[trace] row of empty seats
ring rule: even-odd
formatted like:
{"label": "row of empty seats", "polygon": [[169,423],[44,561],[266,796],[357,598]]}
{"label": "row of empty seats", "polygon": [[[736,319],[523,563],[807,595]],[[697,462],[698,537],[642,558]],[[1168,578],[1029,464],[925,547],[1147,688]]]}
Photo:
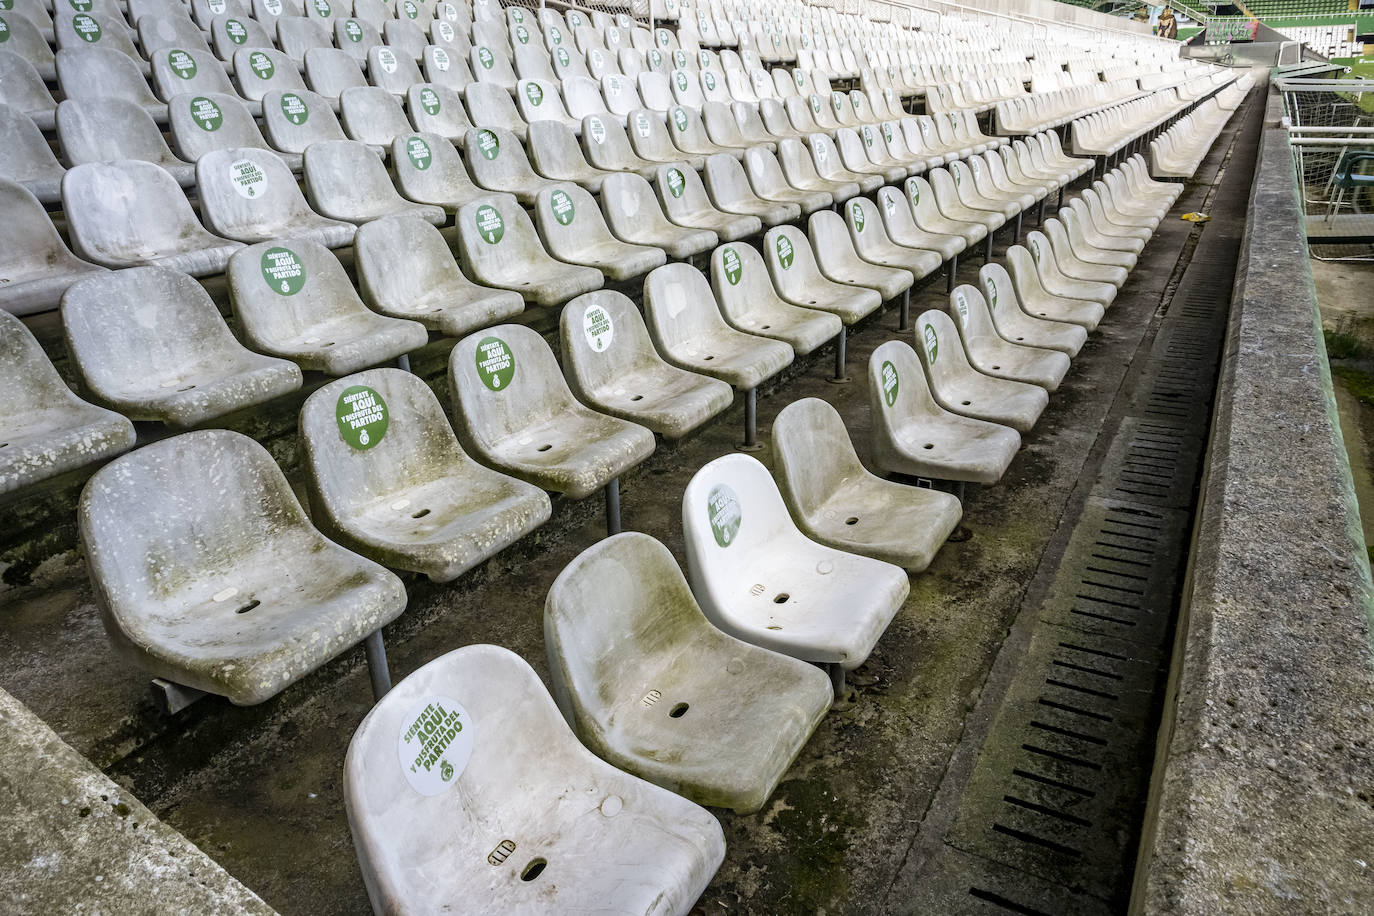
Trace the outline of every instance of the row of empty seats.
{"label": "row of empty seats", "polygon": [[1150,143],[1150,167],[1152,176],[1160,178],[1191,178],[1253,85],[1253,79],[1247,74],[1185,115]]}

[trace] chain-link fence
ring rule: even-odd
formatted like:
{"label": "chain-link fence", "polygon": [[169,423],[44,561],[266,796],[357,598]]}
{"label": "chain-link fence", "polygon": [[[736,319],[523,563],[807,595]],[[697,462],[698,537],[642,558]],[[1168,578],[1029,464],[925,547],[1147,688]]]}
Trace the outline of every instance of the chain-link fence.
{"label": "chain-link fence", "polygon": [[1374,246],[1374,115],[1365,103],[1374,99],[1374,80],[1279,79],[1285,103],[1285,120],[1301,191],[1309,241],[1315,246],[1333,245]]}

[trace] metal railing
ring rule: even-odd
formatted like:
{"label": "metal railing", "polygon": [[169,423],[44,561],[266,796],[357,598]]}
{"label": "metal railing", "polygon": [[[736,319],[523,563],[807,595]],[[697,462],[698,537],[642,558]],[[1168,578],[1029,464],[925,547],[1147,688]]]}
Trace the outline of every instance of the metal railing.
{"label": "metal railing", "polygon": [[1309,240],[1313,242],[1337,240],[1374,242],[1374,175],[1363,174],[1352,158],[1359,153],[1374,154],[1374,114],[1360,106],[1366,95],[1374,99],[1374,80],[1281,78],[1276,81],[1285,103],[1282,125],[1286,131],[1298,180]]}

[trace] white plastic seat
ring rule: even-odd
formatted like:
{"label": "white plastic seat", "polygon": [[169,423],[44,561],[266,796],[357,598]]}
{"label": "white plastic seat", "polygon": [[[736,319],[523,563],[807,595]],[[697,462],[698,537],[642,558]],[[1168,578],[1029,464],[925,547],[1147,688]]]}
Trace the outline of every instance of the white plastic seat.
{"label": "white plastic seat", "polygon": [[304,155],[304,182],[310,202],[316,211],[327,217],[360,225],[374,219],[396,215],[414,215],[440,226],[448,220],[443,207],[417,203],[401,198],[378,157],[362,142],[350,140],[316,142],[308,147]]}
{"label": "white plastic seat", "polygon": [[545,188],[538,193],[533,207],[536,227],[546,250],[558,260],[595,268],[614,281],[622,282],[644,274],[666,262],[667,257],[663,249],[623,242],[614,237],[607,226],[595,200],[589,192],[571,183],[558,183]]}
{"label": "white plastic seat", "polygon": [[40,28],[22,15],[16,16],[12,14],[3,17],[5,25],[6,45],[5,50],[16,54],[28,61],[38,74],[41,80],[50,81],[56,77],[54,53]]}
{"label": "white plastic seat", "polygon": [[498,128],[474,128],[467,132],[463,141],[463,149],[470,174],[477,185],[489,190],[513,194],[522,204],[532,205],[538,193],[554,183],[534,171],[525,155],[521,142],[511,132]]}
{"label": "white plastic seat", "polygon": [[588,748],[605,760],[697,802],[751,813],[764,805],[832,703],[832,691],[826,675],[812,665],[743,642],[717,630],[704,617],[669,549],[647,535],[627,532],[593,545],[566,566],[549,591],[544,620],[553,690],[564,713]]}
{"label": "white plastic seat", "polygon": [[802,140],[794,138],[784,138],[779,141],[778,159],[782,171],[789,185],[807,191],[819,191],[831,194],[834,203],[841,203],[863,192],[857,181],[833,180],[822,177],[817,170],[813,158]]}
{"label": "white plastic seat", "polygon": [[[55,18],[54,29],[57,51],[83,49],[94,46],[100,49],[112,51],[125,56],[144,77],[149,72],[147,64],[133,42],[134,34],[118,12],[111,13],[85,12],[78,11],[69,16],[59,7],[59,15]],[[36,63],[43,61],[40,54],[24,54]],[[21,17],[14,17],[16,22],[23,21]]]}
{"label": "white plastic seat", "polygon": [[324,385],[306,400],[300,413],[300,429],[312,515],[321,530],[338,543],[386,567],[422,573],[435,582],[449,582],[541,526],[552,514],[548,496],[539,488],[479,465],[461,449],[436,396],[419,376],[397,369],[378,367]]}
{"label": "white plastic seat", "polygon": [[406,590],[397,576],[325,539],[309,522],[283,474],[267,451],[248,437],[224,429],[190,432],[146,446],[105,466],[85,485],[78,511],[78,525],[99,609],[114,647],[125,658],[156,676],[192,688],[224,696],[237,705],[254,705],[266,701],[399,616],[406,605]]}
{"label": "white plastic seat", "polygon": [[812,133],[805,139],[817,174],[828,181],[838,183],[857,182],[863,194],[872,194],[887,181],[882,174],[855,172],[846,168],[832,139],[825,133]]}
{"label": "white plastic seat", "polygon": [[[849,171],[862,175],[876,175],[885,183],[896,183],[907,177],[908,171],[906,167],[889,161],[884,163],[874,161],[870,153],[870,148],[866,147],[858,131],[852,127],[842,127],[836,133],[835,148],[842,166]],[[866,125],[872,138],[872,125]]]}
{"label": "white plastic seat", "polygon": [[573,130],[558,121],[538,121],[530,124],[527,139],[527,155],[534,170],[542,176],[555,181],[573,181],[592,193],[599,193],[604,180],[611,172],[592,165],[588,162]]}
{"label": "white plastic seat", "polygon": [[[283,14],[277,18],[275,26],[278,47],[299,66],[306,64],[310,50],[323,50],[347,56],[333,47],[330,31],[318,18]],[[311,90],[328,95],[311,79]],[[308,0],[304,6],[308,12],[313,5],[313,0]],[[308,65],[305,72],[310,76]]]}
{"label": "white plastic seat", "polygon": [[556,79],[548,49],[541,42],[536,41],[526,44],[516,44],[513,54],[513,68],[519,80],[538,80],[551,82]]}
{"label": "white plastic seat", "polygon": [[362,65],[367,63],[369,50],[383,43],[379,28],[371,22],[355,17],[333,19],[334,46]]}
{"label": "white plastic seat", "polygon": [[784,201],[765,200],[755,193],[739,160],[727,154],[717,154],[708,157],[703,174],[705,186],[714,204],[726,212],[757,216],[766,225],[771,226],[793,221],[801,216],[800,204]]}
{"label": "white plastic seat", "polygon": [[[1087,244],[1074,244],[1062,222],[1055,218],[1049,218],[1042,223],[1040,229],[1054,250],[1057,262],[1065,275],[1075,278],[1110,284],[1119,290],[1129,277],[1128,269],[1118,264],[1105,263],[1103,258],[1112,258],[1111,254],[1099,250]],[[1066,209],[1065,213],[1073,213]]]}
{"label": "white plastic seat", "polygon": [[474,200],[490,198],[494,194],[473,182],[456,148],[442,136],[429,133],[416,133],[398,137],[392,142],[391,161],[397,186],[404,197],[417,203],[440,207],[448,213],[456,212],[460,207]]}
{"label": "white plastic seat", "polygon": [[1095,329],[1104,316],[1105,308],[1101,303],[1053,294],[1044,287],[1031,254],[1027,248],[1018,245],[1009,247],[1005,256],[1006,267],[1022,309],[1034,317],[1076,324],[1088,330]]}
{"label": "white plastic seat", "polygon": [[[701,155],[690,155],[683,152],[674,145],[665,122],[655,113],[642,108],[628,114],[625,132],[630,144],[636,155],[658,167],[660,163],[686,163],[694,170],[699,171],[704,167],[705,157]],[[611,131],[616,131],[613,125]]]}
{"label": "white plastic seat", "polygon": [[250,149],[228,149],[208,153],[196,164],[197,184],[203,219],[207,227],[218,235],[250,244],[275,238],[309,238],[332,249],[351,244],[356,228],[353,224],[323,217],[311,210],[291,172],[281,160],[271,153]]}
{"label": "white plastic seat", "polygon": [[112,97],[97,101],[89,98],[64,100],[58,107],[56,123],[61,148],[69,165],[127,159],[151,162],[168,171],[183,188],[195,184],[195,170],[193,165],[178,158],[167,145],[162,132],[143,108],[120,98]]}
{"label": "white plastic seat", "polygon": [[763,146],[776,154],[779,137],[772,133],[761,119],[759,105],[735,101],[728,107],[734,120],[741,139],[752,147]]}
{"label": "white plastic seat", "polygon": [[983,266],[979,272],[979,288],[988,304],[991,317],[999,336],[1010,342],[1060,351],[1071,358],[1077,354],[1087,339],[1087,331],[1083,326],[1062,320],[1050,320],[1032,315],[1024,311],[1015,287],[1010,276],[1002,265],[994,263]]}
{"label": "white plastic seat", "polygon": [[1061,351],[1007,341],[999,334],[986,301],[979,290],[969,285],[960,285],[950,295],[949,311],[954,320],[970,363],[983,374],[1040,386],[1050,392],[1055,392],[1070,366],[1069,358]]}
{"label": "white plastic seat", "polygon": [[422,323],[377,315],[364,306],[341,264],[326,247],[306,239],[287,239],[260,243],[241,250],[230,260],[227,272],[232,308],[248,344],[259,351],[291,360],[305,369],[340,376],[389,361],[425,346],[429,337]]}
{"label": "white plastic seat", "polygon": [[589,77],[573,76],[565,79],[562,88],[565,104],[571,116],[585,119],[588,115],[610,116],[601,93],[599,80]]}
{"label": "white plastic seat", "polygon": [[[591,755],[572,734],[536,673],[512,652],[495,646],[477,645],[456,650],[416,670],[375,706],[353,736],[345,766],[344,795],[367,891],[376,912],[409,912],[443,900],[459,900],[475,912],[572,912],[592,910],[686,914],[707,885],[724,856],[724,837],[714,817],[688,800],[625,773]],[[465,725],[466,734],[483,736],[439,746],[410,730],[423,717]],[[397,763],[398,745],[407,759],[421,757],[414,773]]]}
{"label": "white plastic seat", "polygon": [[779,340],[789,345],[797,354],[804,355],[835,339],[845,329],[841,319],[832,313],[793,305],[781,298],[774,289],[762,256],[752,246],[745,244],[724,244],[715,249],[711,256],[711,287],[718,307],[727,324],[738,331]]}
{"label": "white plastic seat", "polygon": [[721,146],[711,141],[707,134],[696,109],[676,104],[668,112],[668,131],[674,145],[684,153],[693,156],[710,156],[718,154],[727,154],[742,162],[744,150],[739,148]]}
{"label": "white plastic seat", "polygon": [[1079,279],[1067,275],[1060,266],[1057,255],[1047,238],[1037,230],[1027,234],[1026,244],[1039,275],[1041,284],[1050,294],[1096,302],[1106,308],[1115,298],[1118,289],[1109,283]]}
{"label": "white plastic seat", "polygon": [[[211,151],[223,149],[248,148],[270,149],[262,135],[253,116],[236,96],[213,94],[204,96],[177,96],[167,103],[170,127],[174,148],[185,161],[194,162]],[[293,169],[299,166],[299,158],[282,153],[274,153],[284,158]]]}
{"label": "white plastic seat", "polygon": [[33,64],[22,56],[11,51],[0,49],[0,103],[6,104],[28,116],[40,130],[50,131],[54,129],[57,103]]}
{"label": "white plastic seat", "polygon": [[618,173],[604,179],[601,196],[603,213],[612,232],[623,241],[661,248],[672,258],[682,260],[690,258],[715,246],[720,239],[713,230],[681,227],[669,221],[648,182],[638,175],[630,173]]}
{"label": "white plastic seat", "polygon": [[79,399],[66,385],[34,336],[18,318],[0,309],[0,378],[8,394],[0,411],[6,444],[0,452],[0,495],[9,496],[79,468],[105,461],[133,447],[136,438],[132,423],[123,416]]}
{"label": "white plastic seat", "polygon": [[372,85],[385,90],[394,96],[404,96],[411,85],[422,82],[423,78],[415,61],[408,53],[387,45],[377,45],[367,50],[367,62],[369,79]]}
{"label": "white plastic seat", "polygon": [[47,310],[56,307],[62,295],[71,284],[93,274],[104,274],[105,268],[84,261],[73,255],[61,238],[43,206],[25,187],[0,178],[0,209],[7,217],[0,225],[0,275],[6,280],[0,287],[0,310],[21,316]]}
{"label": "white plastic seat", "polygon": [[[394,49],[399,57],[414,64],[421,60],[424,51],[428,46],[428,38],[424,30],[418,23],[407,18],[386,18],[383,27],[383,39],[388,46]],[[401,0],[400,6],[404,9],[406,0]]]}
{"label": "white plastic seat", "polygon": [[429,330],[457,339],[476,329],[498,323],[520,314],[524,309],[524,299],[517,293],[476,285],[461,272],[445,240],[436,227],[414,216],[400,216],[372,221],[359,228],[353,244],[360,292],[369,307],[384,315],[418,321]]}
{"label": "white plastic seat", "polygon": [[431,84],[442,85],[455,91],[462,91],[474,81],[468,63],[468,59],[462,45],[452,45],[441,47],[431,46],[426,48],[421,59],[421,67],[424,78]]}
{"label": "white plastic seat", "polygon": [[916,279],[912,271],[902,267],[893,267],[874,263],[862,258],[853,243],[844,218],[832,211],[816,211],[808,219],[808,234],[816,261],[825,276],[839,282],[868,287],[877,291],[885,301],[909,292]]}
{"label": "white plastic seat", "polygon": [[851,242],[857,254],[865,260],[875,264],[909,270],[918,280],[939,270],[943,262],[942,256],[938,253],[920,248],[908,247],[895,242],[888,234],[879,209],[871,200],[861,197],[847,201],[845,223],[848,228]]}
{"label": "white plastic seat", "polygon": [[917,248],[936,253],[943,260],[953,259],[967,249],[969,243],[964,235],[926,231],[917,224],[909,198],[898,187],[886,186],[877,193],[878,208],[886,233],[894,243],[910,248]]}
{"label": "white plastic seat", "polygon": [[61,183],[66,170],[54,155],[51,148],[33,121],[21,111],[0,102],[0,174],[0,178],[21,184],[43,203],[55,203],[61,197]]}
{"label": "white plastic seat", "polygon": [[1138,255],[1143,251],[1145,240],[1133,235],[1125,235],[1129,230],[1109,222],[1100,208],[1090,209],[1086,201],[1079,196],[1069,200],[1063,209],[1074,212],[1078,218],[1080,232],[1088,242],[1099,248]]}
{"label": "white plastic seat", "polygon": [[1021,438],[1015,428],[951,412],[936,402],[917,353],[906,342],[894,340],[882,344],[870,355],[868,373],[870,412],[870,447],[874,467],[885,474],[897,473],[929,479],[990,484],[999,481],[1020,448]]}
{"label": "white plastic seat", "polygon": [[614,291],[597,291],[577,297],[563,308],[560,317],[560,345],[564,377],[577,398],[597,410],[642,425],[669,440],[678,440],[729,407],[734,397],[731,387],[723,381],[676,367],[663,360],[655,350],[638,308],[624,295]]}
{"label": "white plastic seat", "polygon": [[1041,386],[985,375],[974,368],[965,353],[958,330],[950,316],[938,310],[928,310],[917,318],[915,333],[918,350],[933,397],[945,410],[1011,427],[1021,433],[1029,432],[1048,403],[1048,393]]}
{"label": "white plastic seat", "polygon": [[91,393],[103,404],[132,419],[159,421],[178,428],[191,427],[268,401],[301,388],[302,374],[294,363],[250,352],[234,337],[208,293],[188,275],[163,268],[141,267],[91,277],[74,284],[62,298],[62,319],[67,350]]}
{"label": "white plastic seat", "polygon": [[601,77],[602,96],[608,112],[623,124],[629,112],[644,106],[633,80],[627,75],[612,73]]}
{"label": "white plastic seat", "polygon": [[737,454],[721,457],[704,466],[690,481],[683,496],[683,525],[692,591],[708,619],[727,634],[784,654],[848,671],[865,662],[909,592],[908,575],[898,566],[834,549],[807,538],[795,525],[767,468],[750,456]]}
{"label": "white plastic seat", "polygon": [[[772,436],[778,486],[795,523],[810,538],[831,547],[891,563],[915,574],[927,568],[946,539],[953,533],[963,515],[959,500],[949,493],[882,480],[867,470],[860,462],[839,413],[830,404],[815,398],[804,398],[785,406],[773,423]],[[921,371],[908,347],[909,359],[918,375]],[[875,413],[887,408],[876,401],[871,405]],[[900,393],[894,384],[893,396]]]}
{"label": "white plastic seat", "polygon": [[306,85],[294,63],[282,52],[269,48],[241,48],[233,54],[233,73],[239,96],[249,101],[258,102],[267,94],[274,91],[305,91]]}
{"label": "white plastic seat", "polygon": [[644,158],[634,151],[625,127],[609,115],[592,114],[583,118],[582,145],[588,162],[595,167],[608,172],[632,172],[647,180],[654,177],[659,164]]}
{"label": "white plastic seat", "polygon": [[823,274],[808,237],[795,226],[780,226],[769,230],[764,239],[763,250],[775,290],[783,299],[795,305],[830,312],[840,317],[845,325],[851,325],[880,308],[884,300],[880,292],[870,287],[836,281]]}
{"label": "white plastic seat", "polygon": [[278,151],[296,156],[302,156],[305,149],[314,143],[325,141],[341,141],[347,139],[328,101],[322,96],[308,90],[269,92],[262,99],[264,135],[271,146]]}
{"label": "white plastic seat", "polygon": [[375,86],[359,86],[343,89],[340,95],[340,123],[345,133],[350,139],[362,142],[376,149],[386,149],[397,137],[410,134],[413,129],[397,96],[386,90]]}
{"label": "white plastic seat", "polygon": [[528,215],[512,197],[501,195],[477,200],[464,205],[456,215],[459,255],[465,273],[480,283],[520,293],[526,300],[545,306],[559,305],[583,293],[598,289],[605,283],[602,273],[594,268],[568,264],[556,260],[546,252]]}
{"label": "white plastic seat", "polygon": [[669,220],[683,227],[709,230],[716,233],[720,241],[733,241],[762,231],[762,222],[757,216],[724,212],[711,202],[700,176],[684,162],[659,166],[655,184],[659,201]]}
{"label": "white plastic seat", "polygon": [[204,229],[172,175],[152,163],[126,160],[109,163],[89,163],[76,166],[67,172],[62,185],[62,202],[74,251],[83,259],[108,267],[163,266],[199,277],[222,272],[231,255],[243,245],[211,234]]}
{"label": "white plastic seat", "polygon": [[261,24],[247,16],[225,14],[214,18],[209,29],[213,53],[222,61],[231,61],[240,49],[276,49],[273,41]]}
{"label": "white plastic seat", "polygon": [[145,14],[136,21],[136,29],[143,52],[150,61],[158,51],[169,48],[186,48],[209,53],[210,49],[203,33],[188,15],[153,15]]}
{"label": "white plastic seat", "polygon": [[764,199],[786,202],[797,205],[802,216],[834,205],[834,196],[827,190],[806,190],[789,185],[776,156],[763,147],[755,147],[745,151],[744,164],[748,181],[755,194]]}
{"label": "white plastic seat", "polygon": [[460,341],[451,352],[449,366],[456,429],[463,447],[486,463],[544,489],[579,500],[613,484],[621,474],[645,460],[654,450],[653,434],[642,426],[587,408],[573,398],[552,351],[537,332],[527,327],[506,324],[472,334]]}
{"label": "white plastic seat", "polygon": [[541,80],[521,80],[517,88],[516,99],[521,116],[527,123],[542,120],[552,120],[563,124],[576,133],[580,133],[582,128],[581,121],[570,116],[563,104],[557,83]]}
{"label": "white plastic seat", "polygon": [[507,92],[513,92],[517,78],[509,58],[504,48],[494,47],[481,43],[482,38],[474,32],[474,46],[469,56],[470,69],[474,76],[475,82],[491,84]]}
{"label": "white plastic seat", "polygon": [[[943,168],[936,168],[927,173],[931,196],[942,217],[958,222],[982,224],[985,229],[984,235],[991,249],[991,234],[1006,224],[1006,216],[1002,209],[993,210],[970,207],[966,202],[950,172]],[[911,181],[923,181],[919,178],[908,179],[908,188]]]}
{"label": "white plastic seat", "polygon": [[905,195],[911,206],[912,218],[918,228],[925,232],[955,235],[963,238],[969,247],[988,238],[989,230],[986,223],[972,218],[962,219],[946,215],[940,208],[932,188],[925,178],[915,176],[908,179],[904,185]]}

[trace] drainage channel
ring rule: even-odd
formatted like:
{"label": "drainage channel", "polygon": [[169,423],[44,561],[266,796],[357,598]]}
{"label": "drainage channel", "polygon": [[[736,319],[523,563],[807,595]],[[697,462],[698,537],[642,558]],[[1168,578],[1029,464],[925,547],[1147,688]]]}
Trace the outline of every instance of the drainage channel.
{"label": "drainage channel", "polygon": [[939,843],[927,838],[915,900],[893,901],[893,911],[1068,916],[1125,912],[1128,903],[1192,522],[1261,124],[1263,92],[1255,92],[1238,117],[1245,118],[1213,196],[1212,221],[1204,228],[1153,336],[1143,342],[1111,413],[1119,420],[1075,519],[1047,591],[1035,610],[1026,642],[1006,650],[1020,653]]}

